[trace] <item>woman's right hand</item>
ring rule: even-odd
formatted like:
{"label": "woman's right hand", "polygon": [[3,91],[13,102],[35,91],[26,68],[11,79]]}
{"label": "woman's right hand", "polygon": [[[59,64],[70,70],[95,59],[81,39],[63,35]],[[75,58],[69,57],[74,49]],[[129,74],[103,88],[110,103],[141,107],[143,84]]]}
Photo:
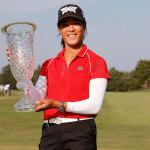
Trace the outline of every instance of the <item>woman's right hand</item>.
{"label": "woman's right hand", "polygon": [[8,46],[6,46],[6,48],[7,54],[6,52],[7,56],[8,61],[10,61],[9,52]]}

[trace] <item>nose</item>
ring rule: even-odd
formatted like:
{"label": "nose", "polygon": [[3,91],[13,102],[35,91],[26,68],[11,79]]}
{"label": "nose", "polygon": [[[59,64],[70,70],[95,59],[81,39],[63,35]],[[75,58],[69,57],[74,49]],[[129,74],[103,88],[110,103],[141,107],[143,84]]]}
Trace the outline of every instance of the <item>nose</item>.
{"label": "nose", "polygon": [[69,25],[69,29],[68,27],[69,31],[74,31],[75,30],[74,25]]}

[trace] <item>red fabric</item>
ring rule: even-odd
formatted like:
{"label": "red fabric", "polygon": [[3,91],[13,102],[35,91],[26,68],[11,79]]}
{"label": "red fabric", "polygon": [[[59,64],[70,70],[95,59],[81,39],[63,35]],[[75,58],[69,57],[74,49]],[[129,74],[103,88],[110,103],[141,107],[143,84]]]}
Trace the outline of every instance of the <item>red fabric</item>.
{"label": "red fabric", "polygon": [[[80,51],[75,58],[70,64],[68,68],[67,67],[65,59],[63,55],[65,50],[64,48],[55,58],[45,61],[45,62],[42,66],[40,73],[40,75],[43,75],[47,77],[47,81],[48,93],[47,98],[49,99],[53,99],[58,101],[73,102],[84,100],[89,98],[89,83],[91,79],[98,78],[105,78],[110,79],[106,63],[104,59],[88,49],[86,45],[84,45],[84,46]],[[96,117],[93,115],[83,115],[67,112],[61,112],[60,113],[58,109],[51,109],[44,111],[44,120],[45,120],[56,117],[73,118],[81,118]]]}

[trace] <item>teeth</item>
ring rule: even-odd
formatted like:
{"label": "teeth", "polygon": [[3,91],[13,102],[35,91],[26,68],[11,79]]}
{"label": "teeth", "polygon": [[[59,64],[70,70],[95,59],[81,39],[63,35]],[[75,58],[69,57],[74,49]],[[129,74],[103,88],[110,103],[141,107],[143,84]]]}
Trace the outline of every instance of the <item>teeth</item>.
{"label": "teeth", "polygon": [[69,37],[75,37],[77,35],[69,35]]}

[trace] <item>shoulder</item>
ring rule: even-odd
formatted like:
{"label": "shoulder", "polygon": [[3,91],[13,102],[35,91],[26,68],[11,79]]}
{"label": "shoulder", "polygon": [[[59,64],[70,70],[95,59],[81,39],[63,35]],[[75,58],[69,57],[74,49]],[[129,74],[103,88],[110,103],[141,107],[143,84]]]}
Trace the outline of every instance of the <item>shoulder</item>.
{"label": "shoulder", "polygon": [[41,69],[42,70],[47,68],[49,63],[51,60],[52,59],[49,59],[47,60],[42,64]]}
{"label": "shoulder", "polygon": [[46,60],[42,65],[40,71],[40,75],[42,75],[46,76],[47,72],[47,69],[50,64],[54,58],[53,58]]}
{"label": "shoulder", "polygon": [[87,54],[90,60],[90,62],[95,64],[96,63],[106,63],[105,59],[91,50],[89,49],[88,48]]}
{"label": "shoulder", "polygon": [[97,54],[90,50],[88,50],[87,52],[87,56],[88,55],[91,68],[91,79],[98,78],[105,78],[110,79],[108,70],[107,65],[105,59]]}
{"label": "shoulder", "polygon": [[42,64],[42,68],[44,66],[47,66],[52,59],[52,58],[47,60]]}

